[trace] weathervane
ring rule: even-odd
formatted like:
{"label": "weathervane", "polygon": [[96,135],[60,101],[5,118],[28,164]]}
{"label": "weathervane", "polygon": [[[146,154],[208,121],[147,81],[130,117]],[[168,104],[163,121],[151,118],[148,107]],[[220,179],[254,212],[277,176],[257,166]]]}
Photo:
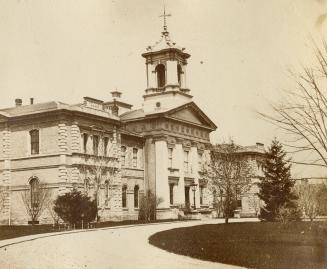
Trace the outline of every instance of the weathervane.
{"label": "weathervane", "polygon": [[172,16],[171,14],[166,14],[165,5],[164,6],[164,11],[163,15],[158,16],[161,17],[165,18],[164,19],[164,27],[163,27],[164,29],[163,34],[166,35],[168,34],[167,27],[167,23],[166,18]]}

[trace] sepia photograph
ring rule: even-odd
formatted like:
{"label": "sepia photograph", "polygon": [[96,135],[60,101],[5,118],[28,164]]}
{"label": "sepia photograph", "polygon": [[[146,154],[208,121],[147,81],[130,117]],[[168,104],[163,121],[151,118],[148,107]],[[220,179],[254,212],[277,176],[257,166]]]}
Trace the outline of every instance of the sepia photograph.
{"label": "sepia photograph", "polygon": [[260,269],[327,269],[327,0],[12,0],[0,0],[0,269],[168,269],[227,269],[237,268]]}

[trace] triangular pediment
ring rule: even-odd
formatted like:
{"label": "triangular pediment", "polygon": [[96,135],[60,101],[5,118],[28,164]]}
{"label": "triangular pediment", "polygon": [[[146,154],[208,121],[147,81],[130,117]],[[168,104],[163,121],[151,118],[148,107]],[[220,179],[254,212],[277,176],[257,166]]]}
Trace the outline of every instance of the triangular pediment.
{"label": "triangular pediment", "polygon": [[192,124],[199,125],[213,129],[214,129],[218,128],[216,126],[204,113],[194,102],[190,102],[179,107],[173,109],[167,112],[167,116],[171,118],[183,121]]}

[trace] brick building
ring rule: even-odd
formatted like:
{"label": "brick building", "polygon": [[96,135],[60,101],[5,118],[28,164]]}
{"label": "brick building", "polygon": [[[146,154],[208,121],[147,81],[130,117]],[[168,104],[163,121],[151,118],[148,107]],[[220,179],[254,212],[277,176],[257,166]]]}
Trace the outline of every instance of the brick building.
{"label": "brick building", "polygon": [[[23,192],[29,191],[33,197],[33,190],[41,184],[51,190],[53,199],[58,195],[66,192],[73,188],[77,188],[91,195],[97,192],[99,212],[101,220],[137,219],[140,198],[147,189],[163,199],[158,208],[157,217],[162,218],[178,218],[179,208],[194,201],[199,214],[211,214],[212,206],[212,199],[205,180],[199,172],[202,160],[209,154],[210,142],[209,135],[217,127],[193,101],[186,80],[188,52],[171,41],[165,24],[160,40],[142,54],[146,61],[147,87],[143,96],[143,108],[133,109],[131,105],[121,101],[121,93],[117,91],[112,92],[112,100],[106,102],[85,96],[82,103],[71,105],[59,102],[35,103],[32,98],[29,104],[22,104],[22,99],[17,99],[14,107],[0,110],[0,183],[5,191],[3,207],[0,216],[0,222],[4,224],[24,224],[30,220],[21,198]],[[254,166],[260,165],[257,161],[263,152],[263,146],[245,147],[243,153],[248,155]],[[244,215],[254,215],[254,210],[250,200],[253,195],[242,196],[241,208]],[[39,219],[40,223],[52,222],[50,211],[45,209]],[[99,183],[95,183],[95,176],[101,167]]]}

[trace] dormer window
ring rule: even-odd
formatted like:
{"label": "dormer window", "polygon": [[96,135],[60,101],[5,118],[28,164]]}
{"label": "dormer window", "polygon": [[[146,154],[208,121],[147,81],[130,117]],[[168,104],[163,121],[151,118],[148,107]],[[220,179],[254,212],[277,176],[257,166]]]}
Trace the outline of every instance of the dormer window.
{"label": "dormer window", "polygon": [[31,150],[31,152],[32,155],[36,154],[39,154],[39,130],[31,130],[30,133]]}
{"label": "dormer window", "polygon": [[162,64],[158,64],[160,65],[157,65],[155,70],[157,74],[157,84],[158,88],[160,88],[164,87],[166,83],[165,66]]}

